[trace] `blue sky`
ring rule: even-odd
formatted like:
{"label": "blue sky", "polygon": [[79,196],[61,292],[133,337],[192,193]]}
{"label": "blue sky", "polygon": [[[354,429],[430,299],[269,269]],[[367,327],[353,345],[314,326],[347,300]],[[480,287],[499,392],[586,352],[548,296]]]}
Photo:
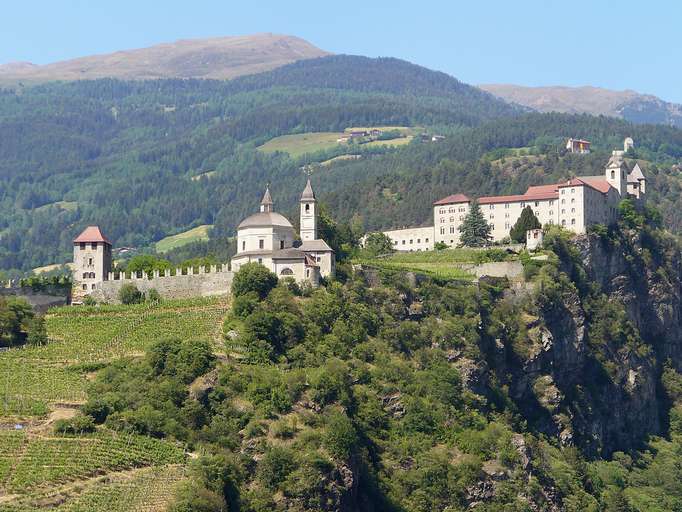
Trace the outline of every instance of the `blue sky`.
{"label": "blue sky", "polygon": [[490,1],[400,0],[313,1],[305,0],[134,0],[0,0],[0,63],[21,60],[41,64],[80,56],[146,46],[175,39],[268,32],[297,35],[328,51],[373,56],[393,56],[448,73],[468,83],[513,83],[525,85],[593,85],[616,89],[632,89],[682,103],[682,3],[676,0],[618,1],[599,0],[576,2],[545,0]]}

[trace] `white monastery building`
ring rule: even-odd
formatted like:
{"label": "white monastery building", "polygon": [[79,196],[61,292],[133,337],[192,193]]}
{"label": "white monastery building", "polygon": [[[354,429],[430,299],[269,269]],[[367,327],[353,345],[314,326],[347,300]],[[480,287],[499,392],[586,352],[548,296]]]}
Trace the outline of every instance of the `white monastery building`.
{"label": "white monastery building", "polygon": [[237,228],[237,253],[232,259],[232,270],[237,271],[242,264],[255,261],[262,264],[280,277],[293,277],[297,282],[308,281],[316,285],[321,277],[325,277],[335,274],[335,253],[324,240],[318,238],[316,199],[309,179],[300,198],[300,241],[298,241],[292,224],[281,214],[274,212],[272,199],[268,188],[264,193],[259,212],[244,219]]}
{"label": "white monastery building", "polygon": [[[487,221],[491,226],[492,241],[500,241],[509,236],[510,231],[526,207],[530,206],[542,225],[556,224],[579,234],[585,233],[588,227],[595,224],[609,224],[616,220],[618,204],[623,198],[631,197],[643,203],[646,196],[646,178],[637,163],[630,172],[624,160],[624,154],[633,145],[631,138],[625,140],[623,151],[614,150],[607,164],[603,175],[576,177],[561,183],[529,187],[524,194],[514,195],[479,197],[477,201]],[[451,247],[459,246],[460,227],[470,209],[472,199],[464,194],[458,193],[443,198],[433,203],[434,226],[402,229],[383,232],[392,240],[395,251],[420,251],[433,249],[435,243],[442,242]]]}

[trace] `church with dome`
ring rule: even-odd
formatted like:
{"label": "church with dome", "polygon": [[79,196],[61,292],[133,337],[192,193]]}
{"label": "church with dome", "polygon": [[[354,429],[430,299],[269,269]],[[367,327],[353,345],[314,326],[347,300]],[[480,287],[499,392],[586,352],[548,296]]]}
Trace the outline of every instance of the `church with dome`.
{"label": "church with dome", "polygon": [[144,294],[154,289],[162,298],[186,298],[200,296],[220,295],[229,293],[234,275],[243,264],[256,262],[266,267],[281,279],[292,278],[297,282],[318,286],[322,278],[333,276],[335,272],[335,253],[323,239],[319,238],[317,202],[309,178],[299,200],[300,214],[300,228],[298,236],[290,220],[274,210],[274,203],[268,186],[261,201],[260,211],[244,219],[237,227],[237,252],[233,257],[230,265],[215,265],[194,269],[156,270],[150,275],[138,273],[127,274],[112,267],[112,244],[97,226],[88,226],[74,241],[73,279],[72,304],[82,303],[87,295],[100,302],[118,302],[121,288],[126,284],[132,284]]}
{"label": "church with dome", "polygon": [[318,237],[318,221],[316,199],[309,179],[300,197],[300,229],[298,238],[290,221],[282,215],[274,211],[274,204],[268,187],[265,192],[260,205],[260,211],[244,219],[237,228],[237,253],[232,259],[232,271],[238,271],[241,265],[251,262],[257,262],[263,265],[281,278],[292,277],[298,282],[309,282],[315,286],[319,283],[320,278],[333,275],[335,268],[335,253],[324,240]]}

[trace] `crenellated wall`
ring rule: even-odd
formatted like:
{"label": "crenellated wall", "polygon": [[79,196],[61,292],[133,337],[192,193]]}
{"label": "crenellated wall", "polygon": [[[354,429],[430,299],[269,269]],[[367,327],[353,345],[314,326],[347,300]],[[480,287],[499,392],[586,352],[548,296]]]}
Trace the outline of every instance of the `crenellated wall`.
{"label": "crenellated wall", "polygon": [[159,292],[162,298],[170,299],[203,296],[221,295],[230,293],[234,273],[228,269],[228,265],[223,265],[220,269],[215,265],[208,267],[200,267],[198,273],[192,273],[193,269],[188,269],[188,274],[182,275],[182,269],[176,269],[175,275],[171,275],[171,271],[167,270],[162,273],[156,270],[151,278],[142,273],[128,277],[124,274],[109,272],[107,280],[97,285],[97,289],[89,294],[96,300],[111,303],[118,302],[120,289],[126,284],[134,284],[143,294],[153,289]]}

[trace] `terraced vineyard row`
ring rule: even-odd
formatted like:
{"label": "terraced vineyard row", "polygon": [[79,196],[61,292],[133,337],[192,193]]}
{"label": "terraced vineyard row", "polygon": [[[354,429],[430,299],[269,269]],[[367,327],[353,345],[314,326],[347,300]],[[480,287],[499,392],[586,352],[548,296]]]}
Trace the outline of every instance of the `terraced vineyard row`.
{"label": "terraced vineyard row", "polygon": [[186,478],[185,466],[169,465],[136,470],[131,474],[112,474],[83,485],[76,490],[59,490],[42,494],[38,493],[0,505],[0,512],[23,512],[34,511],[39,505],[57,501],[61,504],[50,509],[61,512],[90,512],[94,511],[121,512],[159,512],[165,510],[173,498],[173,494],[178,485]]}
{"label": "terraced vineyard row", "polygon": [[103,473],[144,466],[152,466],[183,463],[186,457],[182,448],[171,443],[147,437],[132,434],[124,435],[105,431],[90,435],[67,437],[35,437],[30,434],[11,432],[0,432],[0,477],[0,492],[6,494],[23,494],[84,478]]}

